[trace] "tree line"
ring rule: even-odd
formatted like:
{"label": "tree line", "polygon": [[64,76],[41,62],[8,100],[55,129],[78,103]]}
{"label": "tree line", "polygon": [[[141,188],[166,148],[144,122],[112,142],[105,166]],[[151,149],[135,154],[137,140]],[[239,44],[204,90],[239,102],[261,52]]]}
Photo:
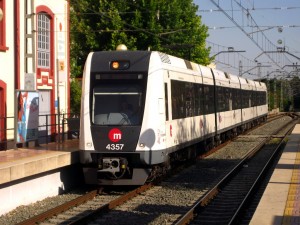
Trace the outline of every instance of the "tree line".
{"label": "tree line", "polygon": [[[78,78],[82,76],[83,67],[88,53],[93,51],[114,50],[120,44],[125,44],[129,50],[148,50],[159,51],[182,58],[204,65],[208,65],[213,60],[209,57],[210,49],[206,45],[206,39],[208,36],[208,27],[203,24],[200,17],[197,13],[199,7],[191,0],[106,0],[70,0],[70,58],[71,78]],[[74,79],[72,79],[71,86],[71,107],[72,112],[78,112],[80,105],[80,84]]]}

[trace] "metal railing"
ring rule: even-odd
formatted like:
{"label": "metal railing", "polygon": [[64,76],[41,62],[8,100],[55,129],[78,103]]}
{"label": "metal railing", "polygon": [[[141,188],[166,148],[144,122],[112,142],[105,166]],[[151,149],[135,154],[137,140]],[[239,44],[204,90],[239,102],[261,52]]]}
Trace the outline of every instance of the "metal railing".
{"label": "metal railing", "polygon": [[[79,114],[73,114],[65,113],[63,114],[55,114],[39,115],[38,137],[36,141],[35,139],[36,144],[47,144],[50,142],[63,142],[68,139],[79,138]],[[30,142],[33,140],[28,141],[24,143],[16,143],[16,140],[14,140],[14,117],[5,117],[1,116],[0,119],[0,150],[4,150],[11,149],[22,146],[26,145]],[[11,127],[8,127],[8,124],[11,124]]]}

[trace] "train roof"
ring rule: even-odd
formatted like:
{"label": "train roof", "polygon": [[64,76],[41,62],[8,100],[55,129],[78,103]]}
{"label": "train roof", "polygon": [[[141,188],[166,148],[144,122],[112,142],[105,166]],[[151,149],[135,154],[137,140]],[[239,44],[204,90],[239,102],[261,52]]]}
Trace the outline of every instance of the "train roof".
{"label": "train roof", "polygon": [[220,70],[214,69],[212,69],[213,73],[214,73],[215,79],[217,85],[230,87],[235,88],[240,88],[240,83],[237,76],[230,74],[227,73]]}
{"label": "train roof", "polygon": [[[97,52],[93,52],[89,54],[92,54],[91,65],[91,72],[96,72],[100,71],[105,72],[111,72],[111,65],[107,62],[120,61],[124,61],[122,62],[130,61],[130,65],[129,66],[128,71],[135,72],[147,71],[148,70],[151,53],[150,51],[101,51]],[[133,65],[135,66],[130,66]]]}
{"label": "train roof", "polygon": [[262,82],[258,81],[254,81],[255,85],[257,90],[262,91],[266,91],[267,89],[266,84]]}
{"label": "train roof", "polygon": [[241,88],[247,90],[254,90],[256,89],[254,81],[248,79],[243,77],[239,77],[240,82],[241,84]]}
{"label": "train roof", "polygon": [[[212,69],[206,66],[201,65],[181,58],[157,51],[127,51],[104,51],[92,52],[91,67],[91,72],[96,72],[100,71],[105,72],[111,72],[110,64],[106,62],[117,61],[130,61],[130,65],[136,65],[130,68],[130,71],[137,71],[141,72],[150,69],[149,66],[150,59],[158,62],[159,62],[168,67],[172,67],[187,70],[194,71],[192,74],[202,76],[205,82],[203,83],[210,83],[213,78],[212,71],[213,71],[216,81],[223,86],[238,87],[240,84],[242,88],[252,90],[258,87],[262,89],[266,89],[265,84],[261,82],[258,82],[241,77],[221,71],[217,69]],[[151,59],[151,56],[155,58]]]}

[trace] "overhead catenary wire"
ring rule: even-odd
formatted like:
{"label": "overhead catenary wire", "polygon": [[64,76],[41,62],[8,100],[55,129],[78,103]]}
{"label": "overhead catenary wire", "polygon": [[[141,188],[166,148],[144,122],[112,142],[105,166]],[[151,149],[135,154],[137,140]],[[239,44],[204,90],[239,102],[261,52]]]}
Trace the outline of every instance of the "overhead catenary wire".
{"label": "overhead catenary wire", "polygon": [[[267,56],[277,68],[281,68],[282,64],[284,60],[291,62],[285,55],[285,59],[280,62],[277,61],[278,57],[277,54],[283,54],[281,53],[276,53],[277,48],[268,38],[264,32],[260,27],[255,21],[252,16],[249,10],[236,0],[232,0],[233,3],[234,1],[239,8],[240,8],[244,15],[243,19],[244,18],[246,18],[247,24],[246,26],[244,20],[243,20],[239,23],[236,21],[233,15],[229,15],[229,13],[225,11],[224,10],[220,5],[220,3],[215,1],[216,0],[211,0],[211,1],[225,16],[229,18],[234,25],[238,28]],[[258,31],[256,32],[247,32],[244,28],[247,27],[251,27],[256,30],[251,30],[254,31]],[[273,54],[267,53],[271,51],[275,53]]]}
{"label": "overhead catenary wire", "polygon": [[[296,6],[292,7],[282,6],[284,7],[274,7],[252,8],[248,8],[248,11],[262,11],[279,10],[296,10],[300,9],[300,7]],[[222,10],[218,9],[200,9],[202,10],[198,10],[198,12],[207,13],[218,12],[222,12]],[[228,12],[241,12],[244,10],[238,9],[223,9],[223,11]]]}

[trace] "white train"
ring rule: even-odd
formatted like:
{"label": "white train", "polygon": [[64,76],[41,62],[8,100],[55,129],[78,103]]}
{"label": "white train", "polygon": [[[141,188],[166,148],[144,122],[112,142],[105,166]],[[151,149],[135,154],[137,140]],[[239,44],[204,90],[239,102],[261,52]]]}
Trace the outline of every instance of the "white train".
{"label": "white train", "polygon": [[156,51],[104,51],[90,53],[87,58],[83,76],[81,107],[80,142],[81,162],[84,166],[85,181],[89,184],[114,185],[139,185],[144,183],[149,179],[166,170],[172,162],[195,157],[198,151],[206,150],[237,134],[246,129],[266,120],[268,110],[266,84],[250,80],[207,67],[182,59]]}

